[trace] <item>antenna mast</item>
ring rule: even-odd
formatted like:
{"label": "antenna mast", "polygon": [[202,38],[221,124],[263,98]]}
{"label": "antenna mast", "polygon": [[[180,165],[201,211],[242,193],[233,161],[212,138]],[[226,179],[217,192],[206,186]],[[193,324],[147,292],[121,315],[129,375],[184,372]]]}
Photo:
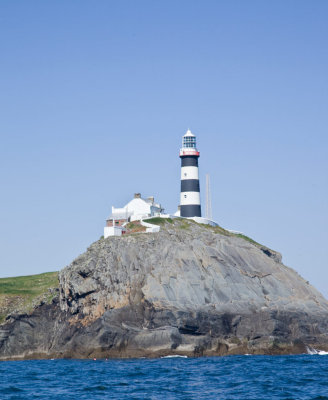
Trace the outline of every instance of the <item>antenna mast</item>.
{"label": "antenna mast", "polygon": [[212,208],[211,201],[210,184],[210,178],[209,174],[206,174],[206,218],[210,220],[212,220]]}

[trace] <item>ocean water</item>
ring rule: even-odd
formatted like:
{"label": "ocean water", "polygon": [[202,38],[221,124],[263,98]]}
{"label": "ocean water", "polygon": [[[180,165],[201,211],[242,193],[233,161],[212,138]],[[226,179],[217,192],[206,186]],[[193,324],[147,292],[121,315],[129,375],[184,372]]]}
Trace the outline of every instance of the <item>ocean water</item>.
{"label": "ocean water", "polygon": [[256,399],[328,399],[328,355],[315,355],[283,356],[237,356],[202,358],[176,358],[117,360],[61,360],[0,362],[0,399],[136,399]]}

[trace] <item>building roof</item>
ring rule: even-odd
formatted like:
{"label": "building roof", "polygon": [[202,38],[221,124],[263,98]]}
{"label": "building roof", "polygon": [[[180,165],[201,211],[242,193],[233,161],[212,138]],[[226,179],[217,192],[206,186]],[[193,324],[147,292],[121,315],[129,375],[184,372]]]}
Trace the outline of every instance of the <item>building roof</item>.
{"label": "building roof", "polygon": [[135,197],[128,203],[124,206],[124,208],[128,207],[128,206],[131,202],[135,200],[142,201],[148,205],[158,208],[161,208],[161,206],[160,204],[155,202],[154,200],[154,196],[151,196],[147,198],[142,198],[141,196],[139,193],[140,197]]}
{"label": "building roof", "polygon": [[185,137],[190,136],[191,137],[195,137],[194,133],[193,135],[192,133],[189,128],[184,136]]}
{"label": "building roof", "polygon": [[128,219],[129,213],[125,212],[126,213],[112,213],[108,219],[109,220],[115,219],[116,220],[126,220]]}

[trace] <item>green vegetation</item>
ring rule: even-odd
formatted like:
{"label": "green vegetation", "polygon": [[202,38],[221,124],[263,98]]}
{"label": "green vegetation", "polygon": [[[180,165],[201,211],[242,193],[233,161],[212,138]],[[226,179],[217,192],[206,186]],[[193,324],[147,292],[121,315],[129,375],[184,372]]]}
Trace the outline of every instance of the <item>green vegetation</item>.
{"label": "green vegetation", "polygon": [[197,222],[190,219],[187,220],[183,218],[176,218],[175,221],[179,221],[179,223],[178,227],[181,229],[189,229],[191,224],[195,224],[199,225],[216,233],[218,233],[222,235],[233,237],[239,237],[261,248],[264,247],[264,246],[249,237],[245,235],[244,234],[231,232],[219,226],[213,226],[205,224],[197,223]]}
{"label": "green vegetation", "polygon": [[189,229],[191,224],[192,223],[196,223],[195,221],[191,220],[187,220],[183,218],[176,218],[175,221],[178,221],[178,225],[177,225],[179,229]]}
{"label": "green vegetation", "polygon": [[5,317],[12,312],[28,312],[32,310],[34,306],[41,301],[49,304],[55,295],[55,289],[58,288],[58,272],[50,272],[36,275],[5,278],[0,278],[0,324],[4,321]]}
{"label": "green vegetation", "polygon": [[130,222],[124,227],[127,229],[127,233],[131,233],[142,232],[146,231],[146,227],[143,226],[138,223],[134,222]]}
{"label": "green vegetation", "polygon": [[43,293],[49,288],[58,287],[58,272],[50,272],[37,275],[24,276],[9,278],[0,278],[0,295],[4,294],[21,295],[35,296],[39,295]]}
{"label": "green vegetation", "polygon": [[234,236],[234,234],[230,232],[219,226],[214,226],[216,227],[209,225],[205,224],[201,224],[202,226],[207,228],[210,229],[216,233],[218,233],[227,236]]}
{"label": "green vegetation", "polygon": [[262,245],[244,234],[231,232],[219,226],[215,226],[215,227],[209,225],[203,224],[199,224],[217,233],[219,233],[226,236],[230,236],[239,237],[255,245],[262,247]]}
{"label": "green vegetation", "polygon": [[127,224],[124,226],[128,229],[134,229],[141,226],[139,225],[141,224],[137,224],[135,223],[131,222]]}
{"label": "green vegetation", "polygon": [[146,222],[151,224],[160,225],[165,225],[163,224],[168,223],[172,224],[173,223],[173,219],[169,218],[154,217],[152,218],[143,220]]}
{"label": "green vegetation", "polygon": [[191,225],[194,224],[201,226],[204,228],[209,229],[214,232],[223,235],[233,237],[239,237],[261,248],[264,247],[259,243],[244,234],[231,232],[219,226],[213,226],[205,224],[201,224],[196,222],[191,219],[180,218],[178,217],[173,219],[169,218],[152,217],[154,218],[145,219],[145,223],[146,222],[157,225],[164,225],[167,223],[174,224],[177,228],[186,230],[190,229]]}
{"label": "green vegetation", "polygon": [[241,234],[233,234],[233,235],[241,238],[245,240],[250,242],[251,243],[255,245],[263,247],[262,246],[262,245],[252,239],[245,235]]}

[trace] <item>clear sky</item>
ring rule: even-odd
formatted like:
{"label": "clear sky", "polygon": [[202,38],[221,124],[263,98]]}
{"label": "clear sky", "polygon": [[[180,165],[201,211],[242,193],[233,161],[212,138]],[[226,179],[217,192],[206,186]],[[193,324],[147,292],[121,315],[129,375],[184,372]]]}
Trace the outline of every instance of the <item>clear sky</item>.
{"label": "clear sky", "polygon": [[196,134],[200,153],[200,172],[203,207],[205,211],[205,174],[209,172],[211,179],[213,217],[222,227],[238,230],[282,253],[284,263],[295,269],[328,297],[328,134],[328,1],[277,0],[153,1],[68,0],[48,1],[2,0],[0,4],[0,188],[0,276],[24,275],[62,269],[103,234],[103,227],[112,205],[123,206],[137,191],[146,196],[152,195],[170,212],[175,212],[179,201],[180,179],[180,162],[178,154],[182,136],[189,127]]}

